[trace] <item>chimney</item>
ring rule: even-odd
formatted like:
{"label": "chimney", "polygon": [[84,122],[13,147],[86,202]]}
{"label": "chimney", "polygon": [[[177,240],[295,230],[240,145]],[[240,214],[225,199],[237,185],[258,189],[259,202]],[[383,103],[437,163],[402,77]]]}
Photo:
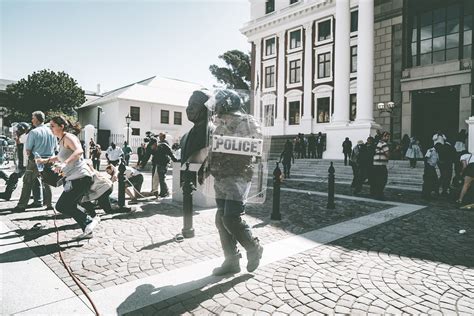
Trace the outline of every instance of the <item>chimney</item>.
{"label": "chimney", "polygon": [[96,90],[97,95],[100,95],[101,91],[100,90],[100,83],[98,83],[97,86],[97,92]]}

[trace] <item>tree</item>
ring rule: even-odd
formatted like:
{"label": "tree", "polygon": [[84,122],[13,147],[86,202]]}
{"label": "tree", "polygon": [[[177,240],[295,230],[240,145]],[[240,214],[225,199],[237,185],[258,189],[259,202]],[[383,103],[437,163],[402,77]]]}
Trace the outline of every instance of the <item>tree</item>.
{"label": "tree", "polygon": [[7,107],[10,113],[8,117],[9,122],[22,120],[29,121],[31,118],[31,113],[38,110],[42,111],[46,113],[50,112],[63,113],[71,116],[75,116],[75,110],[86,101],[84,90],[78,86],[76,80],[71,77],[65,72],[56,72],[49,70],[41,70],[30,75],[26,78],[20,80],[16,83],[9,85],[6,90],[7,96]]}
{"label": "tree", "polygon": [[215,76],[218,82],[225,84],[226,87],[230,89],[250,90],[251,71],[250,58],[249,54],[243,52],[238,50],[231,50],[218,57],[226,63],[227,67],[220,67],[214,64],[209,67],[209,69],[213,76]]}

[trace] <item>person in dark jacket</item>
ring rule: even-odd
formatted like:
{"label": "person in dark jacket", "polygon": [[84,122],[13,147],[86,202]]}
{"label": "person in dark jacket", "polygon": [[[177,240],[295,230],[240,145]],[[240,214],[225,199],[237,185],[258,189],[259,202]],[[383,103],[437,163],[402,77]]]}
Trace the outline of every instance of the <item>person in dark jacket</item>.
{"label": "person in dark jacket", "polygon": [[316,138],[317,156],[317,158],[321,159],[322,158],[325,142],[324,138],[321,132],[319,132],[317,137]]}
{"label": "person in dark jacket", "polygon": [[285,144],[284,149],[280,156],[280,162],[282,162],[284,171],[284,177],[286,178],[290,178],[290,175],[291,163],[294,163],[294,159],[293,148],[292,144],[290,140],[287,140]]}
{"label": "person in dark jacket", "polygon": [[446,196],[449,194],[448,191],[452,178],[453,169],[453,165],[456,161],[456,157],[457,155],[455,150],[453,146],[447,141],[445,141],[444,144],[438,143],[434,146],[439,156],[438,166],[440,171],[440,177],[439,179],[442,190],[442,195]]}
{"label": "person in dark jacket", "polygon": [[316,136],[312,133],[311,133],[307,140],[308,140],[308,158],[316,158]]}
{"label": "person in dark jacket", "polygon": [[173,152],[169,144],[166,140],[166,134],[162,133],[159,136],[159,140],[157,150],[157,162],[158,172],[160,184],[160,192],[159,197],[166,197],[170,195],[167,184],[166,185],[165,179],[169,164],[171,159],[174,163],[180,161],[175,157]]}
{"label": "person in dark jacket", "polygon": [[348,157],[350,161],[352,150],[352,143],[349,139],[349,137],[346,137],[344,142],[342,143],[344,158],[344,165],[347,166],[348,161]]}

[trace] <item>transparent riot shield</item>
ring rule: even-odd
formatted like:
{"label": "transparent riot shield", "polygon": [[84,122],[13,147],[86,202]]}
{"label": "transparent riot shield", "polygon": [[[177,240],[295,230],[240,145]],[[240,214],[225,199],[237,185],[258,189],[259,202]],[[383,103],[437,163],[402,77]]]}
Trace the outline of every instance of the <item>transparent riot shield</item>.
{"label": "transparent riot shield", "polygon": [[210,125],[208,143],[208,154],[203,173],[202,179],[203,191],[217,199],[222,203],[232,201],[247,203],[263,203],[266,198],[269,144],[269,138],[264,135],[259,119],[249,113],[250,103],[250,96],[249,91],[233,90],[216,90],[206,104],[209,111],[210,119],[208,120]]}

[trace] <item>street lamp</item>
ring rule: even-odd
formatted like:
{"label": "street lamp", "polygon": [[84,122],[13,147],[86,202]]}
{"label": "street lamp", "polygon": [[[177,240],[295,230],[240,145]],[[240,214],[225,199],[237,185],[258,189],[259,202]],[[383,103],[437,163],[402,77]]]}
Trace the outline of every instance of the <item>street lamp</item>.
{"label": "street lamp", "polygon": [[127,114],[126,118],[125,116],[127,127],[127,144],[130,145],[129,142],[130,126],[131,118],[130,114]]}
{"label": "street lamp", "polygon": [[0,134],[3,134],[4,125],[3,122],[4,117],[7,111],[8,110],[4,107],[0,107],[0,122],[1,120]]}
{"label": "street lamp", "polygon": [[99,135],[100,117],[101,113],[103,113],[102,107],[100,106],[98,106],[97,109],[97,129],[96,142],[98,145],[99,141]]}
{"label": "street lamp", "polygon": [[380,114],[381,113],[386,112],[391,113],[395,107],[395,103],[391,101],[385,103],[383,102],[381,102],[377,104],[377,108]]}

